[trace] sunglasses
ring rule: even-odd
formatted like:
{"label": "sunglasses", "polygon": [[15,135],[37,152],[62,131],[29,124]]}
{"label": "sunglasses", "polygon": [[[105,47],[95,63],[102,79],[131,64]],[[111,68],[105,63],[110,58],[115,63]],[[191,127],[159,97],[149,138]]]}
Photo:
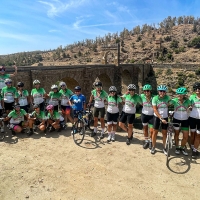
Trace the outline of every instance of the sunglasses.
{"label": "sunglasses", "polygon": [[5,84],[11,84],[13,82],[8,82]]}
{"label": "sunglasses", "polygon": [[161,90],[158,91],[161,92],[165,93],[167,91]]}
{"label": "sunglasses", "polygon": [[15,109],[20,108],[20,106],[15,106]]}
{"label": "sunglasses", "polygon": [[110,91],[110,93],[116,93],[116,91]]}
{"label": "sunglasses", "polygon": [[76,92],[75,90],[75,94],[77,92],[81,92],[78,90]]}
{"label": "sunglasses", "polygon": [[39,83],[35,83],[37,84],[33,84],[36,85],[41,85]]}
{"label": "sunglasses", "polygon": [[67,85],[61,85],[61,87],[65,87]]}
{"label": "sunglasses", "polygon": [[6,71],[2,69],[1,71],[0,69],[1,72],[5,72]]}
{"label": "sunglasses", "polygon": [[150,90],[144,90],[144,92],[150,92]]}
{"label": "sunglasses", "polygon": [[200,88],[196,88],[195,90],[198,90],[196,89],[200,90]]}
{"label": "sunglasses", "polygon": [[136,91],[133,89],[129,89],[129,91]]}
{"label": "sunglasses", "polygon": [[24,87],[22,86],[17,86],[20,87]]}

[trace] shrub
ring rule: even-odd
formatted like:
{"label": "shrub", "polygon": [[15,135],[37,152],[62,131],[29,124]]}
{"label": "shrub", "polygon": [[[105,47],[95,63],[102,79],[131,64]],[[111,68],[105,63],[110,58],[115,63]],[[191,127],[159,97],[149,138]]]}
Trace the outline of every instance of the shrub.
{"label": "shrub", "polygon": [[176,40],[173,40],[170,45],[170,48],[178,48],[178,43],[180,43]]}
{"label": "shrub", "polygon": [[142,40],[141,36],[138,36],[136,42],[138,42]]}
{"label": "shrub", "polygon": [[188,47],[191,47],[200,48],[200,37],[198,37],[194,38],[191,42],[188,43]]}
{"label": "shrub", "polygon": [[134,63],[135,61],[136,60],[132,59],[131,58],[130,63]]}
{"label": "shrub", "polygon": [[188,77],[191,78],[195,78],[195,75],[193,74],[189,74]]}
{"label": "shrub", "polygon": [[166,70],[166,75],[169,76],[174,73],[172,71],[170,68]]}
{"label": "shrub", "polygon": [[200,68],[196,70],[195,69],[195,74],[198,75],[200,75]]}
{"label": "shrub", "polygon": [[171,36],[168,36],[164,37],[164,40],[167,42],[171,41]]}

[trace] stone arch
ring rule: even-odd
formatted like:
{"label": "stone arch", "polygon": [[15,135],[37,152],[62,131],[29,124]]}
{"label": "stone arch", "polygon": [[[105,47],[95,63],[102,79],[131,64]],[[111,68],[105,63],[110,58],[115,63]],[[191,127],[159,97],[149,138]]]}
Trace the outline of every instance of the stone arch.
{"label": "stone arch", "polygon": [[[105,64],[112,63],[117,64],[118,60],[118,59],[117,55],[115,51],[109,51],[111,50],[103,52],[102,53],[102,64],[107,65]],[[107,57],[109,56],[110,53],[111,55],[111,57]]]}
{"label": "stone arch", "polygon": [[107,93],[109,90],[109,88],[112,84],[111,80],[107,74],[104,73],[98,76],[98,77],[102,83],[103,84],[103,88]]}
{"label": "stone arch", "polygon": [[66,78],[62,78],[62,81],[66,83],[67,84],[67,88],[68,88],[73,91],[75,86],[79,86],[78,85],[80,86],[80,84],[74,79],[70,77],[64,77]]}
{"label": "stone arch", "polygon": [[122,73],[122,82],[121,87],[122,85],[122,91],[121,91],[123,95],[127,90],[127,86],[132,83],[132,79],[129,71],[128,70],[124,70]]}

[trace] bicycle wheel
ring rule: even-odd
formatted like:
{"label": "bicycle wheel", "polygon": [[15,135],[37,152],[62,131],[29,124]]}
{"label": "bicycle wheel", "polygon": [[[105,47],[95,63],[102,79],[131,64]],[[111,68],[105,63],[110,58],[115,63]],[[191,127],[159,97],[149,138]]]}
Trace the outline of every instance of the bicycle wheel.
{"label": "bicycle wheel", "polygon": [[165,147],[167,153],[166,158],[166,165],[168,165],[168,160],[170,156],[170,137],[171,136],[167,135]]}
{"label": "bicycle wheel", "polygon": [[85,126],[83,121],[82,120],[78,120],[75,124],[73,130],[73,134],[72,132],[74,142],[79,145],[80,144],[82,143],[85,136]]}
{"label": "bicycle wheel", "polygon": [[88,115],[88,123],[87,127],[91,130],[95,129],[94,128],[94,121],[93,114],[90,112]]}

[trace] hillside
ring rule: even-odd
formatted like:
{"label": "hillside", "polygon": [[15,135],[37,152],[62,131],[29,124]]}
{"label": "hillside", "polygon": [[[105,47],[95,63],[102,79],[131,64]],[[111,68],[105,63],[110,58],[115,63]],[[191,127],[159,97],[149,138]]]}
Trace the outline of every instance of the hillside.
{"label": "hillside", "polygon": [[[26,66],[31,65],[36,66],[39,64],[46,66],[57,65],[96,64],[100,64],[103,56],[102,51],[102,45],[112,45],[120,42],[120,63],[142,63],[146,62],[163,63],[200,63],[200,19],[195,19],[191,17],[173,18],[169,17],[159,24],[159,28],[155,28],[155,26],[144,25],[135,27],[130,31],[126,29],[119,33],[115,33],[111,34],[109,33],[102,38],[98,37],[94,40],[86,39],[85,41],[79,42],[63,47],[61,46],[54,50],[29,52],[18,53],[10,55],[0,56],[0,64],[11,65],[14,59],[16,61],[18,66]],[[114,59],[118,51],[113,50],[108,53],[107,60],[108,64],[114,64]]]}

